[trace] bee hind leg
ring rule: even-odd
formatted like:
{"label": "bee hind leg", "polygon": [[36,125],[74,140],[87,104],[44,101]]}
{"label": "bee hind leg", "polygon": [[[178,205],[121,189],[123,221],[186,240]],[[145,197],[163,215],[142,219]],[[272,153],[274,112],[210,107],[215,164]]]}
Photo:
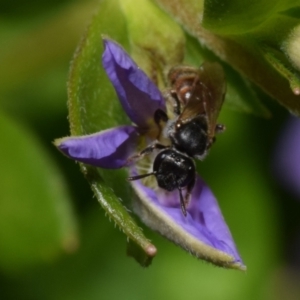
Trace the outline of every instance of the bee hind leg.
{"label": "bee hind leg", "polygon": [[140,152],[130,157],[126,160],[125,166],[128,166],[142,158],[146,155],[150,154],[156,149],[160,150],[163,149],[168,148],[168,146],[163,145],[156,141],[149,145],[144,149]]}
{"label": "bee hind leg", "polygon": [[180,197],[180,203],[182,212],[185,217],[187,216],[187,208],[189,204],[191,196],[192,191],[194,187],[196,179],[196,175],[195,173],[194,177],[187,186],[187,188],[185,196],[183,198],[182,192],[182,188],[178,188]]}
{"label": "bee hind leg", "polygon": [[196,173],[193,178],[187,186],[187,189],[184,202],[185,202],[185,203],[186,208],[189,204],[191,196],[192,191],[195,185],[196,177]]}
{"label": "bee hind leg", "polygon": [[180,202],[181,210],[183,214],[186,218],[187,215],[186,208],[185,200],[182,194],[182,189],[180,188],[177,189],[179,190]]}
{"label": "bee hind leg", "polygon": [[154,114],[154,120],[158,128],[158,133],[156,138],[159,139],[160,136],[163,128],[161,124],[161,122],[167,123],[166,122],[168,121],[168,117],[165,111],[161,110],[162,109],[157,109]]}

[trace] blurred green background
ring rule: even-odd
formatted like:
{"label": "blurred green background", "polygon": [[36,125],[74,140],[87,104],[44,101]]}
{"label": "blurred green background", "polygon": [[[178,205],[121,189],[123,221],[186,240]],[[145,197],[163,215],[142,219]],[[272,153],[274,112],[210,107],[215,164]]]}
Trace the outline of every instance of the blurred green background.
{"label": "blurred green background", "polygon": [[12,1],[2,0],[0,14],[0,129],[1,133],[0,158],[0,299],[7,299],[225,299],[300,299],[300,269],[298,247],[300,236],[300,200],[282,189],[272,173],[273,153],[280,133],[289,117],[288,112],[260,93],[273,117],[267,120],[236,112],[224,107],[219,120],[226,125],[227,131],[219,137],[207,160],[199,165],[199,171],[216,195],[244,262],[249,270],[245,273],[220,269],[197,260],[155,233],[145,228],[144,232],[158,248],[158,254],[149,268],[143,269],[132,258],[126,257],[126,237],[104,214],[79,170],[78,165],[62,156],[51,143],[55,139],[69,134],[66,85],[70,61],[82,34],[98,6],[97,1],[77,1],[73,0],[55,1]]}

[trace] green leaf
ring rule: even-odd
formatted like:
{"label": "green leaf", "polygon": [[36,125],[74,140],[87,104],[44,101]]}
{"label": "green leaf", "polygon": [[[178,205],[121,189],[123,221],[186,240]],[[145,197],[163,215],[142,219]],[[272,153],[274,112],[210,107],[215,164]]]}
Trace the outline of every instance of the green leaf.
{"label": "green leaf", "polygon": [[[300,6],[294,6],[296,7],[292,7],[283,11],[281,11],[281,14],[289,16],[295,18],[299,19],[300,17]],[[299,1],[298,3],[295,5],[299,5]]]}
{"label": "green leaf", "polygon": [[207,29],[219,34],[226,34],[231,35],[242,34],[251,31],[263,23],[276,12],[277,6],[281,0],[269,0],[251,1],[229,0],[224,0],[220,1],[216,0],[206,0],[204,3],[204,11],[202,25]]}
{"label": "green leaf", "polygon": [[[147,266],[151,265],[153,257],[149,256],[145,256],[143,250],[135,243],[133,243],[130,239],[127,245],[127,255],[132,257],[136,259],[136,260],[140,265],[144,267],[149,267]],[[155,248],[154,251],[156,251]]]}
{"label": "green leaf", "polygon": [[[92,133],[119,125],[129,123],[129,121],[123,111],[111,84],[108,79],[101,65],[101,59],[103,48],[101,38],[101,34],[106,34],[112,37],[128,49],[127,33],[126,28],[126,21],[120,8],[119,1],[115,0],[105,0],[100,2],[99,12],[95,16],[82,39],[72,62],[68,87],[69,100],[68,104],[69,108],[69,118],[72,135],[80,135]],[[109,217],[132,241],[136,243],[144,250],[145,260],[155,255],[155,248],[144,235],[141,228],[137,225],[131,215],[121,201],[127,202],[131,197],[125,171],[123,170],[104,170],[80,164],[82,170],[90,184],[99,202]]]}
{"label": "green leaf", "polygon": [[137,63],[153,80],[158,85],[163,89],[165,86],[165,74],[172,66],[180,64],[183,60],[185,39],[184,34],[180,26],[165,13],[152,3],[152,1],[146,0],[139,0],[139,5],[136,5],[136,0],[122,0],[120,3],[125,16],[128,30],[128,35],[131,45],[131,54],[133,58]]}
{"label": "green leaf", "polygon": [[299,1],[295,0],[288,1],[284,0],[271,0],[251,1],[229,0],[224,0],[220,1],[216,0],[206,0],[204,3],[204,8],[202,24],[205,28],[221,35],[239,35],[251,32],[255,30],[262,30],[269,20],[274,19],[279,28],[285,27],[284,23],[277,19],[279,17],[278,13],[286,11],[291,13],[292,17],[296,11],[295,8],[299,6]]}
{"label": "green leaf", "polygon": [[300,73],[295,71],[294,69],[290,67],[290,63],[284,55],[283,53],[277,50],[267,46],[263,46],[261,51],[262,51],[265,58],[278,72],[279,73],[287,79],[289,80],[290,86],[294,93],[295,95],[300,94]]}
{"label": "green leaf", "polygon": [[52,261],[62,250],[71,251],[75,249],[77,244],[77,238],[76,225],[68,194],[64,187],[63,180],[53,162],[39,143],[26,128],[16,123],[0,112],[0,132],[1,136],[0,161],[2,174],[0,181],[0,269],[9,272],[19,271],[37,264]]}
{"label": "green leaf", "polygon": [[[300,25],[297,26],[297,27],[293,29],[293,30],[283,44],[282,49],[292,64],[294,65],[295,69],[300,70],[300,45],[299,41],[300,33]],[[300,6],[299,8],[299,14],[300,12]],[[291,83],[292,87],[293,89],[293,85]],[[293,93],[297,94],[296,92]],[[298,74],[299,76],[299,71]]]}

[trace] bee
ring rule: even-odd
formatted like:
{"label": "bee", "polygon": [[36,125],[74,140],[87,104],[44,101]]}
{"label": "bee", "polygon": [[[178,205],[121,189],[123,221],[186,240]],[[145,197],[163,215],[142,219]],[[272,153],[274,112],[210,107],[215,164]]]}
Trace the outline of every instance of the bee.
{"label": "bee", "polygon": [[[130,177],[127,180],[134,181],[148,176],[155,175],[158,186],[170,192],[176,189],[179,191],[181,209],[184,216],[188,215],[186,211],[189,202],[190,196],[196,181],[196,169],[194,159],[203,160],[216,139],[215,134],[225,130],[225,126],[217,123],[217,119],[223,103],[226,90],[225,78],[223,70],[220,64],[216,63],[205,62],[198,68],[183,66],[173,67],[168,74],[168,79],[170,87],[164,95],[167,102],[172,103],[174,117],[170,118],[164,111],[158,110],[155,112],[154,119],[164,138],[171,142],[167,145],[160,143],[159,139],[148,146],[132,159],[138,159],[156,150],[160,150],[154,159],[152,172]],[[161,122],[165,124],[164,129],[161,131]],[[185,188],[186,190],[185,196],[182,195]]]}

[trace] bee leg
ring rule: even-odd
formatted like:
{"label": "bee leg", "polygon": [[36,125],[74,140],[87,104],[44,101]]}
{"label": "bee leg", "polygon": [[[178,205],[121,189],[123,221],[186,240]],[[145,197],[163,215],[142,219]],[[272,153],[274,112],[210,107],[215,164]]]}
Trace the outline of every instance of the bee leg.
{"label": "bee leg", "polygon": [[192,191],[194,187],[196,178],[196,173],[194,177],[191,181],[187,186],[187,189],[184,201],[185,206],[186,208],[189,204],[189,203],[191,196]]}
{"label": "bee leg", "polygon": [[221,124],[216,124],[215,131],[216,133],[220,133],[225,131],[226,129],[225,125]]}
{"label": "bee leg", "polygon": [[215,143],[216,139],[215,135],[214,137],[209,138],[209,139],[206,146],[207,149],[210,149],[213,144]]}
{"label": "bee leg", "polygon": [[177,92],[175,90],[171,90],[170,92],[171,98],[173,102],[174,112],[176,115],[180,115],[181,113],[181,105],[179,99],[177,95]]}
{"label": "bee leg", "polygon": [[159,132],[158,130],[157,140],[160,137],[162,130],[161,122],[165,122],[165,124],[168,120],[168,117],[165,111],[161,110],[162,109],[157,109],[154,114],[154,120],[158,127]]}
{"label": "bee leg", "polygon": [[168,148],[168,146],[163,145],[156,141],[155,141],[140,152],[130,157],[126,160],[125,166],[127,166],[133,163],[142,158],[146,155],[150,154],[151,153],[156,149],[163,149]]}
{"label": "bee leg", "polygon": [[168,121],[168,117],[165,111],[161,110],[162,109],[157,109],[154,114],[154,119],[156,124],[159,126],[159,124],[161,121],[166,122]]}
{"label": "bee leg", "polygon": [[180,188],[178,188],[180,197],[180,203],[182,212],[185,217],[187,216],[186,207],[185,201],[182,194],[182,189]]}
{"label": "bee leg", "polygon": [[[221,124],[217,124],[215,127],[215,133],[221,133],[225,131],[226,129],[225,125]],[[215,143],[216,139],[216,138],[214,135],[213,137],[209,137],[207,144],[207,149],[208,149]]]}

